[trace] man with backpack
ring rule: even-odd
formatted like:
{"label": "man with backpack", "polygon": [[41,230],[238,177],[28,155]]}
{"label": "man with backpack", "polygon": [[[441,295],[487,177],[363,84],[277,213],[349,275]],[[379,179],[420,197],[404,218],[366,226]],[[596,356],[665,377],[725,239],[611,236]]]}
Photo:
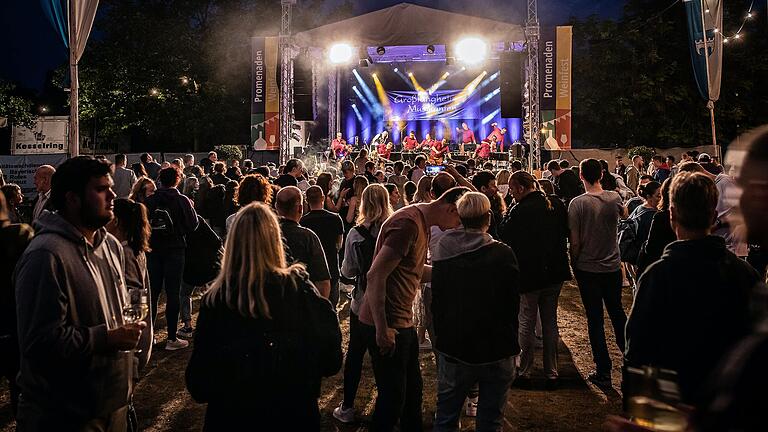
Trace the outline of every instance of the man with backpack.
{"label": "man with backpack", "polygon": [[165,349],[171,351],[186,348],[189,343],[176,337],[180,306],[180,292],[185,264],[186,235],[196,230],[199,222],[192,202],[178,191],[177,187],[181,178],[181,172],[176,167],[169,167],[160,171],[159,178],[160,187],[144,201],[148,209],[152,233],[150,239],[152,252],[148,254],[148,266],[151,288],[153,323],[156,319],[160,291],[164,288],[166,292],[166,317],[168,333]]}

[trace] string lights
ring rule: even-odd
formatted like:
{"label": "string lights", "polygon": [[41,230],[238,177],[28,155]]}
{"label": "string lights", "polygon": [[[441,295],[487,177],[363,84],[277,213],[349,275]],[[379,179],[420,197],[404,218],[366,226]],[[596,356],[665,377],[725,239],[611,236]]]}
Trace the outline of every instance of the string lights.
{"label": "string lights", "polygon": [[[729,35],[717,28],[714,29],[713,32],[721,35],[724,44],[728,44],[731,40],[737,41],[741,40],[743,36],[742,32],[748,21],[755,17],[756,13],[753,11],[754,4],[754,0],[752,0],[748,9],[744,16],[740,26],[736,32]],[[710,9],[707,0],[704,0],[705,8],[705,13],[710,14]]]}

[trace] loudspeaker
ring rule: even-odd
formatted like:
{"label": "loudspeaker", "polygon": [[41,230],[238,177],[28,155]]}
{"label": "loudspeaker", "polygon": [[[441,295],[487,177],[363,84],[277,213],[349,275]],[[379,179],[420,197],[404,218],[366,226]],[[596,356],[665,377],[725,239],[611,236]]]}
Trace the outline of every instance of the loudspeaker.
{"label": "loudspeaker", "polygon": [[298,121],[314,121],[313,91],[313,83],[312,64],[307,55],[300,55],[294,61],[294,86],[293,90],[294,108],[294,118]]}
{"label": "loudspeaker", "polygon": [[522,118],[522,69],[523,53],[513,52],[505,52],[501,54],[500,74],[501,112],[501,118]]}

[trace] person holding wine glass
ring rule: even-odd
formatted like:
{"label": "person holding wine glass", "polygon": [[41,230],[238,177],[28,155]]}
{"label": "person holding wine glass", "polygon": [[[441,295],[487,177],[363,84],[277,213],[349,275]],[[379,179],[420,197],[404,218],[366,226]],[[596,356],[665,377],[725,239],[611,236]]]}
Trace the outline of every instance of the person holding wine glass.
{"label": "person holding wine glass", "polygon": [[146,366],[151,355],[153,336],[153,329],[151,318],[148,314],[149,306],[148,301],[150,290],[150,283],[147,268],[146,253],[150,251],[149,242],[151,230],[146,207],[142,204],[126,198],[114,200],[114,217],[107,226],[107,230],[121,242],[125,257],[125,280],[127,287],[128,302],[124,305],[123,314],[125,321],[144,321],[148,327],[142,334],[137,351],[140,369]]}
{"label": "person holding wine glass", "polygon": [[130,351],[135,348],[146,325],[142,322],[127,323],[123,320],[122,309],[126,302],[123,262],[123,249],[118,240],[104,228],[112,220],[115,194],[111,188],[110,163],[83,156],[70,159],[61,164],[52,178],[51,202],[57,211],[44,213],[37,221],[37,234],[22,256],[16,269],[16,285],[18,340],[21,355],[18,381],[22,395],[19,403],[17,427],[19,431],[84,430],[126,430],[128,408],[136,359]]}

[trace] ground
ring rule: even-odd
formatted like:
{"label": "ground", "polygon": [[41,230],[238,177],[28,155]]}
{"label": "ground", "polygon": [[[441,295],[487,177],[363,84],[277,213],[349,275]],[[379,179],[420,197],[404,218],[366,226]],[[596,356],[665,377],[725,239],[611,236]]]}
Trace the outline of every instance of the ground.
{"label": "ground", "polygon": [[[615,345],[610,325],[605,327],[614,365],[612,389],[602,390],[584,380],[593,366],[586,328],[586,321],[577,288],[570,282],[564,286],[560,299],[559,320],[561,339],[559,358],[561,385],[557,391],[543,391],[543,380],[534,382],[534,390],[511,389],[505,411],[504,431],[598,431],[607,415],[621,413],[620,375],[620,353]],[[192,349],[172,352],[157,349],[135,392],[134,400],[142,431],[151,432],[201,430],[206,407],[194,402],[185,389],[184,371]],[[319,404],[323,417],[322,431],[352,432],[368,430],[366,423],[372,411],[376,394],[375,385],[368,363],[359,389],[356,406],[361,422],[353,425],[342,425],[330,415],[342,398],[343,383],[341,373],[324,380]],[[431,352],[421,355],[421,365],[424,382],[424,397],[423,416],[426,429],[430,431],[435,410],[436,372]],[[0,432],[9,432],[15,429],[11,418],[7,387],[4,381],[0,386]],[[348,325],[348,305],[344,304],[339,313],[344,334]],[[473,430],[473,422],[467,418],[462,418],[462,431]],[[631,297],[629,290],[625,288],[624,298],[625,308],[629,308]],[[159,324],[164,325],[162,309]],[[541,366],[539,354],[536,363]]]}

